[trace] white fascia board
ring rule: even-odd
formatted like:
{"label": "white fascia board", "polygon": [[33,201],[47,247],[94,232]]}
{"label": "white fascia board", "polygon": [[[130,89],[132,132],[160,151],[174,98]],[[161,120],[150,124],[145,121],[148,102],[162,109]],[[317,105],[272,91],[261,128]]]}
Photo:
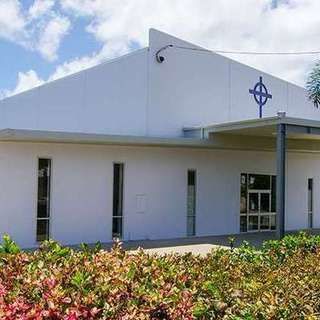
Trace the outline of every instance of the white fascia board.
{"label": "white fascia board", "polygon": [[72,132],[41,131],[35,130],[5,129],[0,130],[0,141],[32,142],[49,143],[59,143],[82,144],[109,145],[127,145],[154,146],[177,147],[208,148],[213,148],[217,146],[213,143],[208,140],[188,138],[162,138],[156,137],[136,136],[114,135],[96,134]]}

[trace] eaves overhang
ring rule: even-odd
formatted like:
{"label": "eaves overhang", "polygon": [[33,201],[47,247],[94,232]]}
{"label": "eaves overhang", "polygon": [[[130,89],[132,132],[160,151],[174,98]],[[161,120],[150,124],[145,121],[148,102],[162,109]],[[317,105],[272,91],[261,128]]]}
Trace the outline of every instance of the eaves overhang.
{"label": "eaves overhang", "polygon": [[287,131],[287,137],[290,139],[320,139],[320,121],[300,118],[281,116],[270,117],[240,121],[223,123],[206,126],[203,128],[205,137],[213,136],[216,134],[231,134],[233,135],[263,137],[275,137],[277,132],[277,126],[281,124],[286,125]]}
{"label": "eaves overhang", "polygon": [[46,143],[58,143],[81,144],[104,145],[147,146],[183,147],[200,148],[212,148],[216,146],[211,141],[204,139],[182,138],[171,138],[125,135],[115,135],[90,133],[72,132],[49,131],[22,129],[7,129],[9,128],[0,130],[0,142],[23,142]]}
{"label": "eaves overhang", "polygon": [[[287,143],[289,152],[320,152],[320,121],[286,117],[272,117],[266,118],[224,123],[196,128],[187,128],[190,137],[160,137],[102,134],[74,132],[50,131],[23,129],[4,129],[0,130],[0,142],[20,142],[43,143],[80,144],[91,145],[140,146],[151,147],[207,149],[240,150],[265,151],[274,151],[278,124],[286,124],[287,130]],[[193,129],[197,134],[191,135]]]}

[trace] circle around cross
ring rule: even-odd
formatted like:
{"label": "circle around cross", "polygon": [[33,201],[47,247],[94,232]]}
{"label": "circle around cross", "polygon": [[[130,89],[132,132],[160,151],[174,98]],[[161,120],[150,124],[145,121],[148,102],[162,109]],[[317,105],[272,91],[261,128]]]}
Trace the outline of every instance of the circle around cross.
{"label": "circle around cross", "polygon": [[272,99],[272,95],[270,94],[269,93],[266,87],[263,83],[262,78],[262,76],[260,76],[259,81],[260,82],[256,83],[253,89],[249,89],[249,93],[253,95],[256,102],[259,105],[260,109],[259,113],[260,119],[262,116],[262,108],[266,103],[269,100],[267,99]]}

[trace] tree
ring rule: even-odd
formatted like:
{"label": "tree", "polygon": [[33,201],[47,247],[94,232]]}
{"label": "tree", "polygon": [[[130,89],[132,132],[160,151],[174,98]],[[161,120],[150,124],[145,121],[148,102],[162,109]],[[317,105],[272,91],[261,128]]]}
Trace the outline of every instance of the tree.
{"label": "tree", "polygon": [[320,59],[315,65],[309,75],[306,83],[307,95],[310,101],[314,102],[315,107],[319,108],[320,104]]}

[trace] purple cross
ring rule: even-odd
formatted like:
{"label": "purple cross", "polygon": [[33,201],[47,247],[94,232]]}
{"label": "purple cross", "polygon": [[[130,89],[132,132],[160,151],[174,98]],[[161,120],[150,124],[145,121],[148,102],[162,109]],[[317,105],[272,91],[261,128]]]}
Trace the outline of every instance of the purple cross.
{"label": "purple cross", "polygon": [[262,118],[262,108],[266,103],[269,98],[272,99],[272,95],[268,93],[268,91],[262,80],[262,76],[260,76],[259,81],[260,82],[256,83],[253,89],[249,89],[249,93],[254,95],[254,98],[256,102],[259,106],[259,117]]}

